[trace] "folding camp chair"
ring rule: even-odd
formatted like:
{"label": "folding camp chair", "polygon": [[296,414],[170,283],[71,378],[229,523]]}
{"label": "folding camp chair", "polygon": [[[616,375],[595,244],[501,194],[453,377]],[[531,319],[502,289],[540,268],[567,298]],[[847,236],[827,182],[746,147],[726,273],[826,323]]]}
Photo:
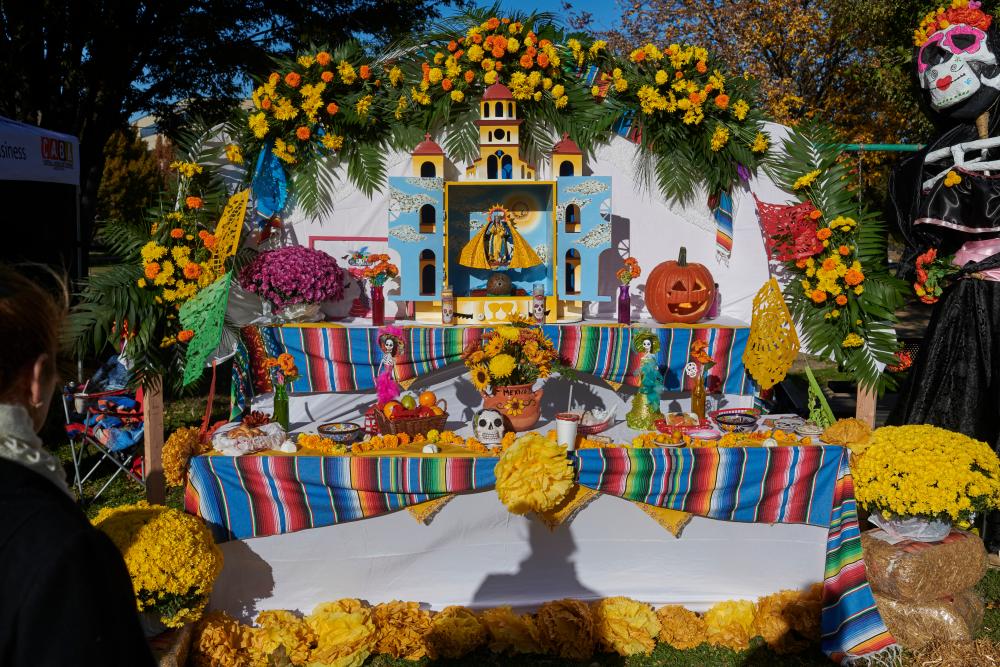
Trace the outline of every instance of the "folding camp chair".
{"label": "folding camp chair", "polygon": [[[83,484],[107,461],[118,468],[90,500],[96,500],[121,473],[145,488],[144,469],[135,470],[140,445],[143,441],[143,415],[141,390],[133,397],[129,391],[121,387],[127,380],[127,368],[122,375],[123,364],[114,356],[85,387],[90,391],[79,392],[72,384],[63,389],[63,403],[74,468],[73,484],[77,489],[80,500],[84,500]],[[99,457],[92,465],[86,458],[94,453]]]}

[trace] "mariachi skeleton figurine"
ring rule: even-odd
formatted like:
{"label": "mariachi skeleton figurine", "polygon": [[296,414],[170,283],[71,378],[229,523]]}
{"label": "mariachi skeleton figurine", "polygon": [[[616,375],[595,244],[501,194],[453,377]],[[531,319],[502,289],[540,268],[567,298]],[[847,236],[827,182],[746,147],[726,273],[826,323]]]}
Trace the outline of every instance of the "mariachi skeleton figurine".
{"label": "mariachi skeleton figurine", "polygon": [[[1000,356],[995,352],[1000,333],[1000,113],[994,107],[1000,95],[1000,34],[978,2],[959,1],[927,15],[914,35],[917,75],[939,127],[945,130],[925,148],[900,164],[890,182],[890,197],[907,245],[899,275],[914,285],[917,294],[927,303],[938,301],[910,376],[897,405],[888,419],[890,424],[931,424],[997,445],[1000,433]],[[929,277],[942,269],[956,278],[941,291]],[[987,547],[995,554],[1000,546],[1000,529],[992,528],[986,536]],[[989,523],[1000,527],[1000,516],[991,516]]]}
{"label": "mariachi skeleton figurine", "polygon": [[489,409],[483,409],[476,413],[473,422],[473,429],[476,439],[485,446],[491,449],[500,447],[506,428],[504,418],[502,414],[495,410]]}

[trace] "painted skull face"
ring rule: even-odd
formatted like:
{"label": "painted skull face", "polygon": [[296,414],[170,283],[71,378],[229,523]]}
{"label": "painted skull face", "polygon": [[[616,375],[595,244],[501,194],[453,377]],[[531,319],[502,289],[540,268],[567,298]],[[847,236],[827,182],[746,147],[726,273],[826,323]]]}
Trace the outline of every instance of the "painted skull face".
{"label": "painted skull face", "polygon": [[444,305],[442,308],[442,318],[443,322],[448,323],[452,322],[454,319],[454,310],[453,306],[449,305]]}
{"label": "painted skull face", "polygon": [[500,446],[505,430],[503,415],[494,410],[484,409],[477,413],[474,419],[473,428],[476,438],[484,445],[491,448]]}
{"label": "painted skull face", "polygon": [[653,345],[652,340],[647,338],[642,341],[642,348],[644,353],[648,354],[652,354]]}
{"label": "painted skull face", "polygon": [[986,86],[986,97],[971,113],[978,115],[980,107],[990,106],[1000,90],[1000,70],[995,53],[991,50],[986,32],[978,28],[962,24],[954,24],[942,30],[934,32],[919,49],[917,55],[917,70],[921,87],[929,92],[931,105],[935,110],[944,111],[970,101]]}
{"label": "painted skull face", "polygon": [[391,338],[386,338],[384,344],[385,352],[391,355],[395,353],[395,341]]}
{"label": "painted skull face", "polygon": [[539,321],[544,320],[545,316],[545,304],[540,302],[536,302],[532,304],[532,313],[534,318]]}

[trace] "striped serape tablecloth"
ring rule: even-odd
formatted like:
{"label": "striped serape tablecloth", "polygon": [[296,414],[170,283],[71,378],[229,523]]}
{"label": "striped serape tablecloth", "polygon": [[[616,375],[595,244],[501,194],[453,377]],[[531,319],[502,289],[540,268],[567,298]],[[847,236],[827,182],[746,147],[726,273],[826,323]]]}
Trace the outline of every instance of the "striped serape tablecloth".
{"label": "striped serape tablecloth", "polygon": [[[702,449],[592,449],[572,454],[579,484],[605,494],[725,521],[769,523],[798,523],[824,527],[828,530],[822,626],[824,652],[840,663],[899,651],[877,611],[863,563],[858,522],[847,450],[839,447],[806,447]],[[253,456],[236,457],[202,456],[192,459],[186,498],[187,511],[205,518],[220,541],[267,536],[372,517],[454,493],[481,491],[494,487],[496,458]]]}
{"label": "striped serape tablecloth", "polygon": [[[373,390],[382,353],[377,344],[378,329],[366,327],[310,326],[252,327],[243,328],[234,360],[232,383],[232,419],[240,417],[255,395],[272,391],[271,378],[264,361],[281,353],[292,354],[301,376],[291,384],[291,392],[348,392]],[[666,391],[689,391],[692,380],[682,371],[690,356],[691,345],[698,340],[708,343],[708,352],[716,363],[708,374],[709,390],[726,394],[755,395],[756,386],[741,361],[749,336],[749,327],[654,328],[660,340],[659,361]],[[579,372],[590,374],[613,383],[637,385],[638,355],[631,354],[632,335],[640,328],[596,324],[544,325],[545,334],[554,341],[562,356]],[[471,327],[412,327],[404,329],[405,347],[395,361],[398,380],[404,381],[424,375],[458,362],[464,349],[477,343],[487,329]]]}

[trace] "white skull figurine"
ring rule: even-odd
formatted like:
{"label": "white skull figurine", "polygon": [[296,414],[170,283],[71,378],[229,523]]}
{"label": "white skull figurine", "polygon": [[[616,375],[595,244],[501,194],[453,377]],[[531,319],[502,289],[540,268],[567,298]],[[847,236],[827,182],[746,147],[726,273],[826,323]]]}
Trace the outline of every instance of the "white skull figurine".
{"label": "white skull figurine", "polygon": [[990,48],[986,32],[978,28],[962,24],[955,24],[933,33],[919,49],[917,60],[917,70],[921,86],[930,93],[931,107],[939,111],[956,105],[967,100],[978,92],[984,85],[994,89],[1000,89],[1000,74],[997,70],[997,58]]}
{"label": "white skull figurine", "polygon": [[505,432],[505,425],[503,415],[495,410],[485,409],[478,412],[474,417],[473,428],[474,433],[478,441],[488,448],[495,448],[500,446]]}
{"label": "white skull figurine", "polygon": [[542,302],[534,302],[532,305],[532,314],[535,320],[542,323],[545,319],[545,304]]}
{"label": "white skull figurine", "polygon": [[454,307],[450,304],[446,304],[442,306],[442,322],[446,324],[451,324],[454,320]]}

